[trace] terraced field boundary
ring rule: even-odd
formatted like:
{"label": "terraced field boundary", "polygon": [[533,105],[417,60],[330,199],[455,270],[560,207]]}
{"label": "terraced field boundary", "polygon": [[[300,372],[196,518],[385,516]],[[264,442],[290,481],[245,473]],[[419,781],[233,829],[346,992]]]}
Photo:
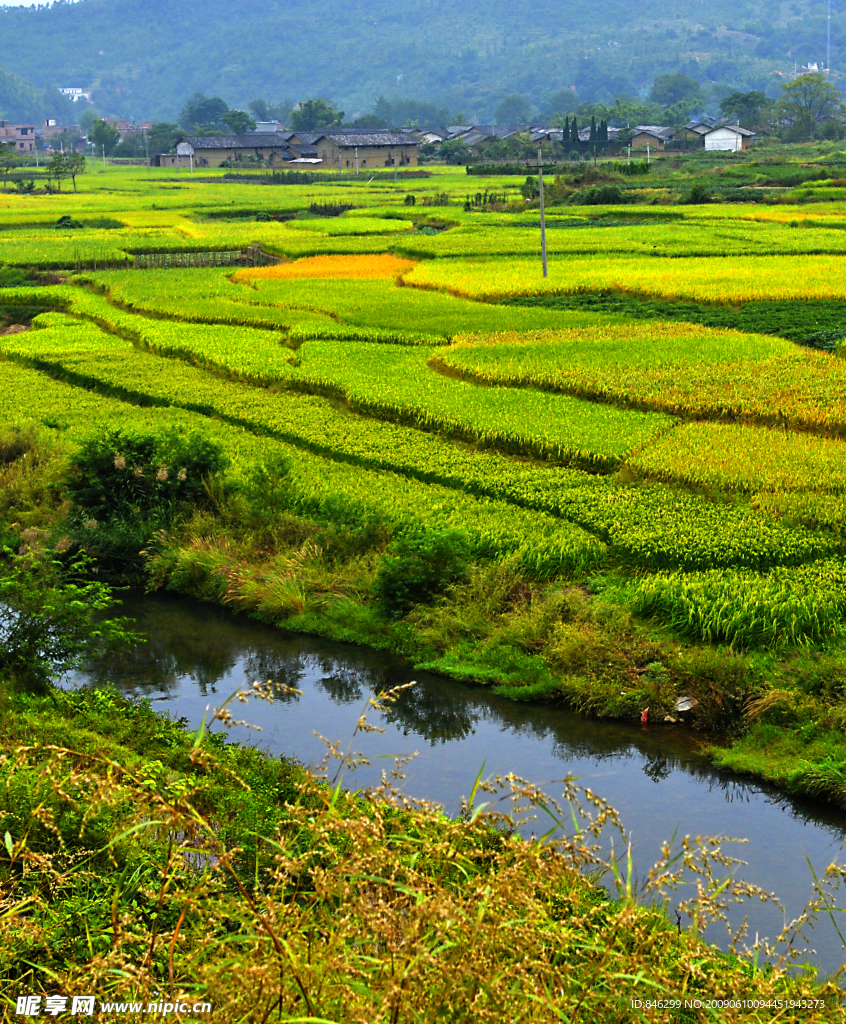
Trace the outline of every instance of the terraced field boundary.
{"label": "terraced field boundary", "polygon": [[[755,367],[757,377],[752,379],[748,366],[737,362],[711,363],[692,368],[667,366],[640,375],[620,373],[616,381],[611,374],[602,382],[561,378],[553,378],[552,374],[537,377],[489,374],[461,364],[454,348],[434,353],[428,364],[431,369],[445,376],[482,386],[504,386],[557,393],[588,402],[609,405],[622,409],[671,415],[681,423],[709,422],[778,428],[836,438],[846,437],[846,408],[831,408],[835,401],[841,403],[846,391],[846,362],[835,356],[808,352],[799,356],[790,367],[775,359],[748,364]],[[798,384],[827,386],[838,394],[825,395],[809,408],[807,403],[791,402]],[[709,399],[710,394],[718,395],[728,382],[736,386],[725,398]],[[830,364],[809,362],[807,357],[832,360]],[[829,383],[827,371],[836,379]]]}
{"label": "terraced field boundary", "polygon": [[[828,535],[787,527],[747,507],[715,503],[662,486],[620,487],[610,480],[573,469],[521,463],[492,452],[470,452],[437,436],[390,424],[375,425],[334,411],[322,398],[275,395],[242,383],[219,379],[189,365],[169,370],[128,342],[102,335],[48,357],[50,329],[17,336],[1,343],[7,357],[76,386],[143,407],[180,408],[332,460],[384,471],[549,514],[576,524],[611,545],[618,558],[644,567],[693,569],[729,565],[763,568],[774,565],[799,564],[838,549],[838,540]],[[181,397],[186,395],[205,395],[203,402]],[[444,467],[445,472],[433,472],[432,466]]]}

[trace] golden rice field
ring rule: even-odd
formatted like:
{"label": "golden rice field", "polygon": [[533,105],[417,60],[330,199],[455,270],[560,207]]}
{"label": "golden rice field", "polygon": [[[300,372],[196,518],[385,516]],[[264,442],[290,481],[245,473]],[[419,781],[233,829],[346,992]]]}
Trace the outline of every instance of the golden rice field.
{"label": "golden rice field", "polygon": [[431,364],[448,373],[489,385],[518,386],[558,391],[588,399],[665,412],[685,418],[734,420],[846,435],[846,359],[805,348],[783,339],[701,328],[687,324],[638,324],[628,327],[612,326],[559,332],[527,333],[517,341],[512,333],[463,342],[435,354]]}
{"label": "golden rice field", "polygon": [[415,287],[440,289],[475,300],[490,301],[525,295],[561,295],[608,291],[667,299],[689,299],[710,303],[739,303],[764,300],[846,299],[846,257],[829,255],[649,258],[586,256],[551,261],[547,280],[542,277],[539,260],[516,257],[500,260],[475,259],[433,260],[422,262],[404,276],[405,283]]}
{"label": "golden rice field", "polygon": [[243,269],[234,274],[232,280],[236,282],[247,282],[253,280],[281,280],[293,278],[344,279],[369,279],[396,278],[413,268],[415,262],[388,253],[356,255],[328,255],[309,257],[268,267]]}

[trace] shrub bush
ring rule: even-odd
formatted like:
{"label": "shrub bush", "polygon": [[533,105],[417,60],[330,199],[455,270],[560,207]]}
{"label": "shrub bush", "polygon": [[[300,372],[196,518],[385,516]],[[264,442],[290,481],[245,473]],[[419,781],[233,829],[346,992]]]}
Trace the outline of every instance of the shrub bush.
{"label": "shrub bush", "polygon": [[181,504],[195,502],[203,497],[205,478],[223,471],[229,464],[221,446],[197,433],[185,438],[175,432],[143,434],[126,433],[119,429],[83,442],[67,480],[67,490],[75,505],[90,518],[105,520],[153,512],[169,514]]}
{"label": "shrub bush", "polygon": [[206,502],[206,482],[225,470],[229,463],[220,445],[196,433],[186,438],[174,431],[145,434],[128,433],[119,429],[84,441],[65,481],[66,492],[75,506],[69,518],[70,533],[73,540],[97,556],[106,571],[124,578],[132,576],[140,567],[140,550],[157,530],[168,526],[182,508]]}
{"label": "shrub bush", "polygon": [[690,192],[686,200],[687,204],[703,204],[710,203],[712,198],[706,186],[700,183],[696,183],[692,187]]}
{"label": "shrub bush", "polygon": [[627,199],[625,193],[618,185],[610,184],[606,184],[583,189],[575,193],[570,200],[571,204],[584,205],[609,205],[625,203]]}
{"label": "shrub bush", "polygon": [[374,584],[376,595],[383,611],[392,618],[401,618],[416,604],[428,603],[451,584],[465,577],[469,558],[469,551],[466,540],[462,535],[451,531],[408,532],[395,539],[390,552],[382,556]]}

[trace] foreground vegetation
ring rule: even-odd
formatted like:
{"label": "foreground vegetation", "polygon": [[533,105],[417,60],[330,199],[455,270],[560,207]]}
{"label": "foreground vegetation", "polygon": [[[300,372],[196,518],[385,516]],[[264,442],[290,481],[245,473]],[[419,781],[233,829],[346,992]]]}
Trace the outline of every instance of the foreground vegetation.
{"label": "foreground vegetation", "polygon": [[[740,935],[725,954],[711,948],[700,937],[733,900],[768,896],[722,876],[733,863],[723,840],[688,840],[665,852],[643,892],[636,895],[615,811],[570,781],[560,798],[568,810],[515,776],[501,781],[506,800],[484,795],[491,787],[477,781],[461,819],[452,821],[425,804],[411,807],[392,792],[390,776],[376,793],[351,795],[340,788],[349,760],[330,750],[321,777],[225,741],[226,706],[197,734],[109,691],[56,692],[40,698],[1,684],[4,727],[0,748],[3,914],[0,920],[0,959],[7,1013],[15,1011],[9,989],[34,994],[97,992],[98,1004],[123,1003],[120,1020],[141,1020],[148,1003],[211,1003],[215,1017],[236,1022],[268,1019],[366,1022],[451,1020],[545,1022],[844,1020],[840,989],[787,971],[807,929],[840,881],[835,868],[818,881],[814,905],[769,948]],[[681,900],[679,923],[668,921],[661,904],[676,893]],[[530,843],[521,837],[521,821],[544,835]],[[607,840],[613,833],[622,859],[609,861]],[[256,684],[241,698],[274,696]],[[188,1010],[180,1020],[207,1019]]]}

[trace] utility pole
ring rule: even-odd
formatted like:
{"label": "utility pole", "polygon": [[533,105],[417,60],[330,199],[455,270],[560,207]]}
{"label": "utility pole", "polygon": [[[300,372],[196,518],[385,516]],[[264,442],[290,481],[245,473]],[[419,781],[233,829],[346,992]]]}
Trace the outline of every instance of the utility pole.
{"label": "utility pole", "polygon": [[650,146],[651,145],[647,144],[647,165],[650,165],[651,161],[650,152]]}
{"label": "utility pole", "polygon": [[539,205],[540,215],[542,257],[543,277],[546,279],[548,275],[547,270],[547,252],[545,226],[544,192],[543,185],[542,147],[538,148],[538,154]]}
{"label": "utility pole", "polygon": [[355,174],[358,175],[359,171],[358,148],[359,147],[355,146]]}
{"label": "utility pole", "polygon": [[103,168],[105,171],[106,164],[105,151],[105,147],[103,143],[102,148],[102,162]]}

